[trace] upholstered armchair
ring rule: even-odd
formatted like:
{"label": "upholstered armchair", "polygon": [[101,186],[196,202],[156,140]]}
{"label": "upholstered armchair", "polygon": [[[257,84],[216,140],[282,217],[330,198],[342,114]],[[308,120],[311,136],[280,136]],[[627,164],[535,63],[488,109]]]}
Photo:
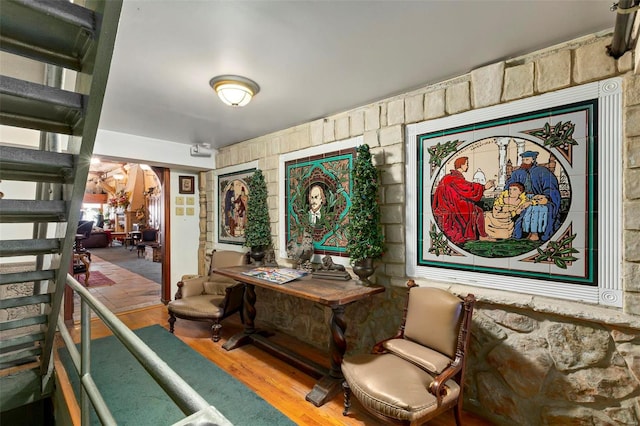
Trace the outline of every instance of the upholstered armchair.
{"label": "upholstered armchair", "polygon": [[173,334],[176,318],[198,321],[207,321],[212,323],[212,339],[215,343],[220,340],[221,321],[239,311],[242,319],[242,312],[244,289],[244,284],[211,272],[215,268],[238,266],[246,264],[246,253],[231,251],[213,251],[211,257],[211,261],[208,275],[204,276],[192,275],[184,275],[178,284],[178,289],[175,295],[175,299],[168,304],[169,320],[169,331]]}
{"label": "upholstered armchair", "polygon": [[475,298],[471,293],[463,300],[447,291],[435,288],[420,288],[412,281],[408,281],[409,292],[402,324],[396,336],[376,344],[371,354],[357,355],[343,358],[342,369],[345,380],[343,386],[345,391],[344,416],[348,415],[351,393],[355,396],[364,408],[376,417],[391,423],[413,425],[419,425],[454,407],[456,425],[461,425],[462,395],[466,354],[469,343],[471,321]]}

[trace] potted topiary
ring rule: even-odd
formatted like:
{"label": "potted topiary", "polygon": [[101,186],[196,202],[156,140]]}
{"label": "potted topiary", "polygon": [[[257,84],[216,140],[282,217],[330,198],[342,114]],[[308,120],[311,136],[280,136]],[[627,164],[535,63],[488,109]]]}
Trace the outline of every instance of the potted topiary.
{"label": "potted topiary", "polygon": [[249,196],[247,204],[247,226],[245,232],[245,246],[251,249],[251,256],[256,263],[260,264],[265,255],[267,249],[271,244],[271,232],[267,200],[267,188],[265,180],[261,170],[257,169],[248,181],[249,191]]}
{"label": "potted topiary", "polygon": [[378,196],[379,182],[379,174],[372,162],[368,144],[357,146],[357,156],[354,162],[353,174],[353,187],[351,197],[352,204],[349,213],[349,221],[346,227],[346,232],[348,237],[347,252],[349,253],[354,272],[364,284],[369,284],[368,277],[374,273],[373,260],[382,257],[384,250],[384,238],[380,222],[380,212]]}

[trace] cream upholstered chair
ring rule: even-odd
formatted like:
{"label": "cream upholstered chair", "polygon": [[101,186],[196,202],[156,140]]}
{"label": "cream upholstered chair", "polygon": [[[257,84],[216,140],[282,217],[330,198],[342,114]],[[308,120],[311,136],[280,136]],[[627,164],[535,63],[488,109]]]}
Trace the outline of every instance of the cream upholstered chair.
{"label": "cream upholstered chair", "polygon": [[372,354],[357,355],[343,359],[342,368],[345,379],[343,384],[345,392],[344,415],[348,414],[351,394],[355,395],[365,409],[377,417],[395,424],[419,425],[454,407],[456,423],[461,425],[462,393],[466,352],[469,343],[471,319],[475,298],[471,293],[463,300],[444,290],[433,288],[420,288],[412,281],[408,281],[409,292],[404,319],[397,335],[375,345]]}
{"label": "cream upholstered chair", "polygon": [[246,253],[231,251],[217,251],[212,252],[209,274],[205,276],[189,275],[184,275],[178,285],[175,299],[168,304],[169,320],[169,330],[173,334],[176,318],[199,321],[208,321],[212,323],[212,338],[215,343],[220,340],[221,321],[236,312],[240,312],[242,319],[242,312],[244,289],[244,285],[231,279],[211,272],[213,268],[219,268],[245,265],[247,258]]}

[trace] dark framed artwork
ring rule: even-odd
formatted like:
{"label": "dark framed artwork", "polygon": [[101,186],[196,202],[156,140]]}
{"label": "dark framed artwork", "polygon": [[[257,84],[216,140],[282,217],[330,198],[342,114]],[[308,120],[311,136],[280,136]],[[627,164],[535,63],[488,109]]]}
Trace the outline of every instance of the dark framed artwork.
{"label": "dark framed artwork", "polygon": [[614,218],[617,214],[607,204],[616,205],[615,195],[601,189],[616,181],[613,150],[620,142],[615,131],[619,82],[612,80],[607,83],[593,84],[416,125],[408,126],[407,137],[410,170],[415,170],[414,177],[408,173],[407,275],[476,283],[481,282],[488,287],[594,301],[615,305],[619,295],[617,289],[597,288],[604,282],[616,283],[619,279],[603,279],[603,272],[612,277],[619,273],[603,254],[603,244],[609,251],[617,249],[607,241],[620,232],[614,220],[603,220],[603,214]]}
{"label": "dark framed artwork", "polygon": [[195,192],[195,178],[192,176],[179,176],[179,193],[182,194],[194,194]]}
{"label": "dark framed artwork", "polygon": [[247,224],[247,216],[246,212],[247,204],[250,194],[248,179],[252,176],[256,169],[252,168],[234,172],[218,175],[217,185],[218,215],[218,242],[239,245],[245,244],[245,231]]}

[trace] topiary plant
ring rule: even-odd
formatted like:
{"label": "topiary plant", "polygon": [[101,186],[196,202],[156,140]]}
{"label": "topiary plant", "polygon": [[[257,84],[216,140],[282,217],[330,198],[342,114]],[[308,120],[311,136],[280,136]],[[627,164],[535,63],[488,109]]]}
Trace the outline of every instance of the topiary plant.
{"label": "topiary plant", "polygon": [[265,180],[261,170],[257,169],[252,176],[248,179],[249,193],[249,198],[247,204],[247,227],[245,231],[245,241],[244,245],[247,247],[256,248],[260,247],[265,248],[271,245],[271,232],[268,208],[267,199],[267,188]]}
{"label": "topiary plant", "polygon": [[384,251],[384,238],[380,222],[380,213],[378,196],[379,182],[379,174],[372,162],[368,144],[357,146],[357,155],[352,173],[353,177],[353,185],[351,197],[352,204],[349,213],[349,221],[346,227],[346,231],[348,238],[347,250],[353,263],[369,258],[373,259],[381,257]]}

